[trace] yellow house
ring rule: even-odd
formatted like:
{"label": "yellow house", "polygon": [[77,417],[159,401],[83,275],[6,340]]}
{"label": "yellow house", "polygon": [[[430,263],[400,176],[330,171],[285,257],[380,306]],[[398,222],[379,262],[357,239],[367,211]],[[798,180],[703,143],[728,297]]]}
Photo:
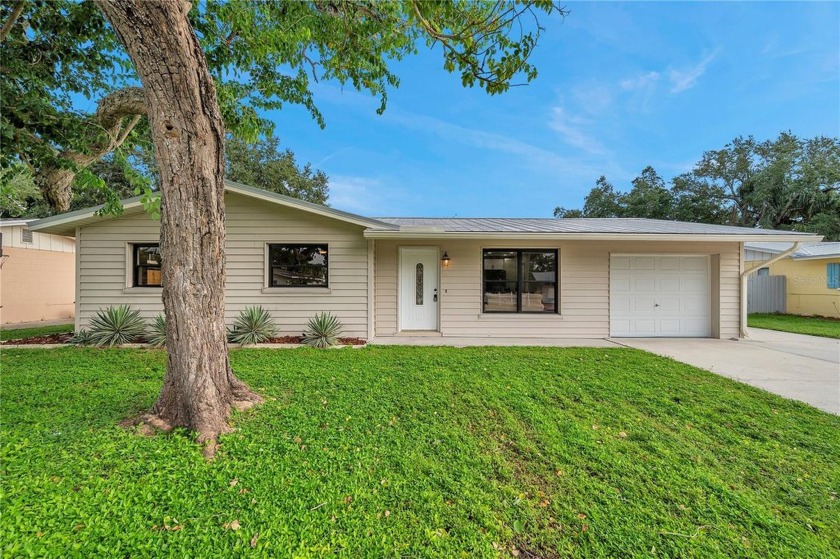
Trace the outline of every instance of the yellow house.
{"label": "yellow house", "polygon": [[786,276],[786,312],[790,314],[827,316],[840,318],[840,242],[803,243],[799,249],[790,255],[765,267],[761,267],[760,261],[768,260],[790,248],[792,243],[750,243],[745,243],[745,264],[758,268],[758,275]]}

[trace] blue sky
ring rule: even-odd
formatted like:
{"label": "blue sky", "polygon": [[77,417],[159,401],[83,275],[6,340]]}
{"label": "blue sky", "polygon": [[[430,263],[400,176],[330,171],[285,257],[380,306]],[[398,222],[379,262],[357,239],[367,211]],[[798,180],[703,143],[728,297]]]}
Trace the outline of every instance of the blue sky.
{"label": "blue sky", "polygon": [[533,59],[541,75],[527,86],[493,97],[478,89],[463,89],[458,76],[444,72],[439,55],[428,51],[394,66],[403,83],[390,93],[385,115],[376,115],[377,99],[327,83],[316,84],[316,100],[328,123],[322,131],[302,108],[289,107],[272,114],[282,145],[329,174],[333,207],[377,216],[491,216],[550,217],[555,206],[577,207],[602,173],[622,190],[647,165],[653,165],[666,179],[689,170],[705,150],[720,148],[739,134],[771,139],[785,129],[804,137],[840,134],[840,3],[583,3],[569,2],[570,16],[543,21],[547,30]]}

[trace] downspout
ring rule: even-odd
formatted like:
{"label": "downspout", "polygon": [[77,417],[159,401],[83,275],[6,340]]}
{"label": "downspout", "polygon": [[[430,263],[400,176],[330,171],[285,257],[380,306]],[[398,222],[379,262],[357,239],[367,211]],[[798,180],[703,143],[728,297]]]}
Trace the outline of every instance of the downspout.
{"label": "downspout", "polygon": [[[749,275],[761,268],[767,267],[797,251],[800,248],[801,242],[795,242],[792,247],[778,254],[769,260],[763,261],[749,269],[745,269],[740,276],[741,288],[740,307],[741,311],[740,330],[740,335],[743,339],[748,337],[748,331],[747,327],[748,313],[747,288]],[[742,249],[741,258],[744,258],[745,249]]]}

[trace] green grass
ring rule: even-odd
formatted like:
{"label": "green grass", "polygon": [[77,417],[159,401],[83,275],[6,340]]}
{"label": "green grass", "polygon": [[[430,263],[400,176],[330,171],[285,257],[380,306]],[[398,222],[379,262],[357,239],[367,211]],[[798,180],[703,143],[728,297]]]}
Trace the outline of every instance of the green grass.
{"label": "green grass", "polygon": [[71,323],[69,324],[41,326],[30,328],[10,329],[7,327],[0,328],[0,341],[14,340],[53,334],[72,333],[75,326]]}
{"label": "green grass", "polygon": [[673,361],[628,349],[370,347],[338,350],[235,350],[231,359],[238,374],[268,398],[262,407],[232,417],[238,432],[224,437],[216,461],[206,463],[186,432],[144,439],[117,426],[119,421],[149,407],[155,400],[166,363],[163,351],[118,349],[5,350],[2,355],[2,473],[2,556],[7,557],[202,557],[212,551],[213,557],[509,557],[514,546],[522,557],[840,557],[840,418]]}
{"label": "green grass", "polygon": [[833,338],[840,338],[840,319],[835,319],[823,317],[810,317],[787,314],[771,314],[758,313],[748,315],[748,326],[753,327],[794,333]]}

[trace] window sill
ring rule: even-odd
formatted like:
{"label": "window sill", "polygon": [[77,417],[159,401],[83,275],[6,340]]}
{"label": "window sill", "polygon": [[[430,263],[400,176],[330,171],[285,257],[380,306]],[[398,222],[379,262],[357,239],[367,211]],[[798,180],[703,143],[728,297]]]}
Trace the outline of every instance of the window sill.
{"label": "window sill", "polygon": [[500,318],[507,320],[518,318],[522,318],[531,319],[551,321],[564,319],[562,314],[554,313],[541,313],[537,312],[531,313],[526,312],[522,313],[510,312],[487,312],[478,314],[478,320],[484,320]]}
{"label": "window sill", "polygon": [[265,287],[261,289],[261,294],[289,296],[316,296],[331,295],[331,288],[311,287]]}
{"label": "window sill", "polygon": [[162,287],[127,287],[123,289],[123,294],[140,295],[160,296],[162,293]]}

